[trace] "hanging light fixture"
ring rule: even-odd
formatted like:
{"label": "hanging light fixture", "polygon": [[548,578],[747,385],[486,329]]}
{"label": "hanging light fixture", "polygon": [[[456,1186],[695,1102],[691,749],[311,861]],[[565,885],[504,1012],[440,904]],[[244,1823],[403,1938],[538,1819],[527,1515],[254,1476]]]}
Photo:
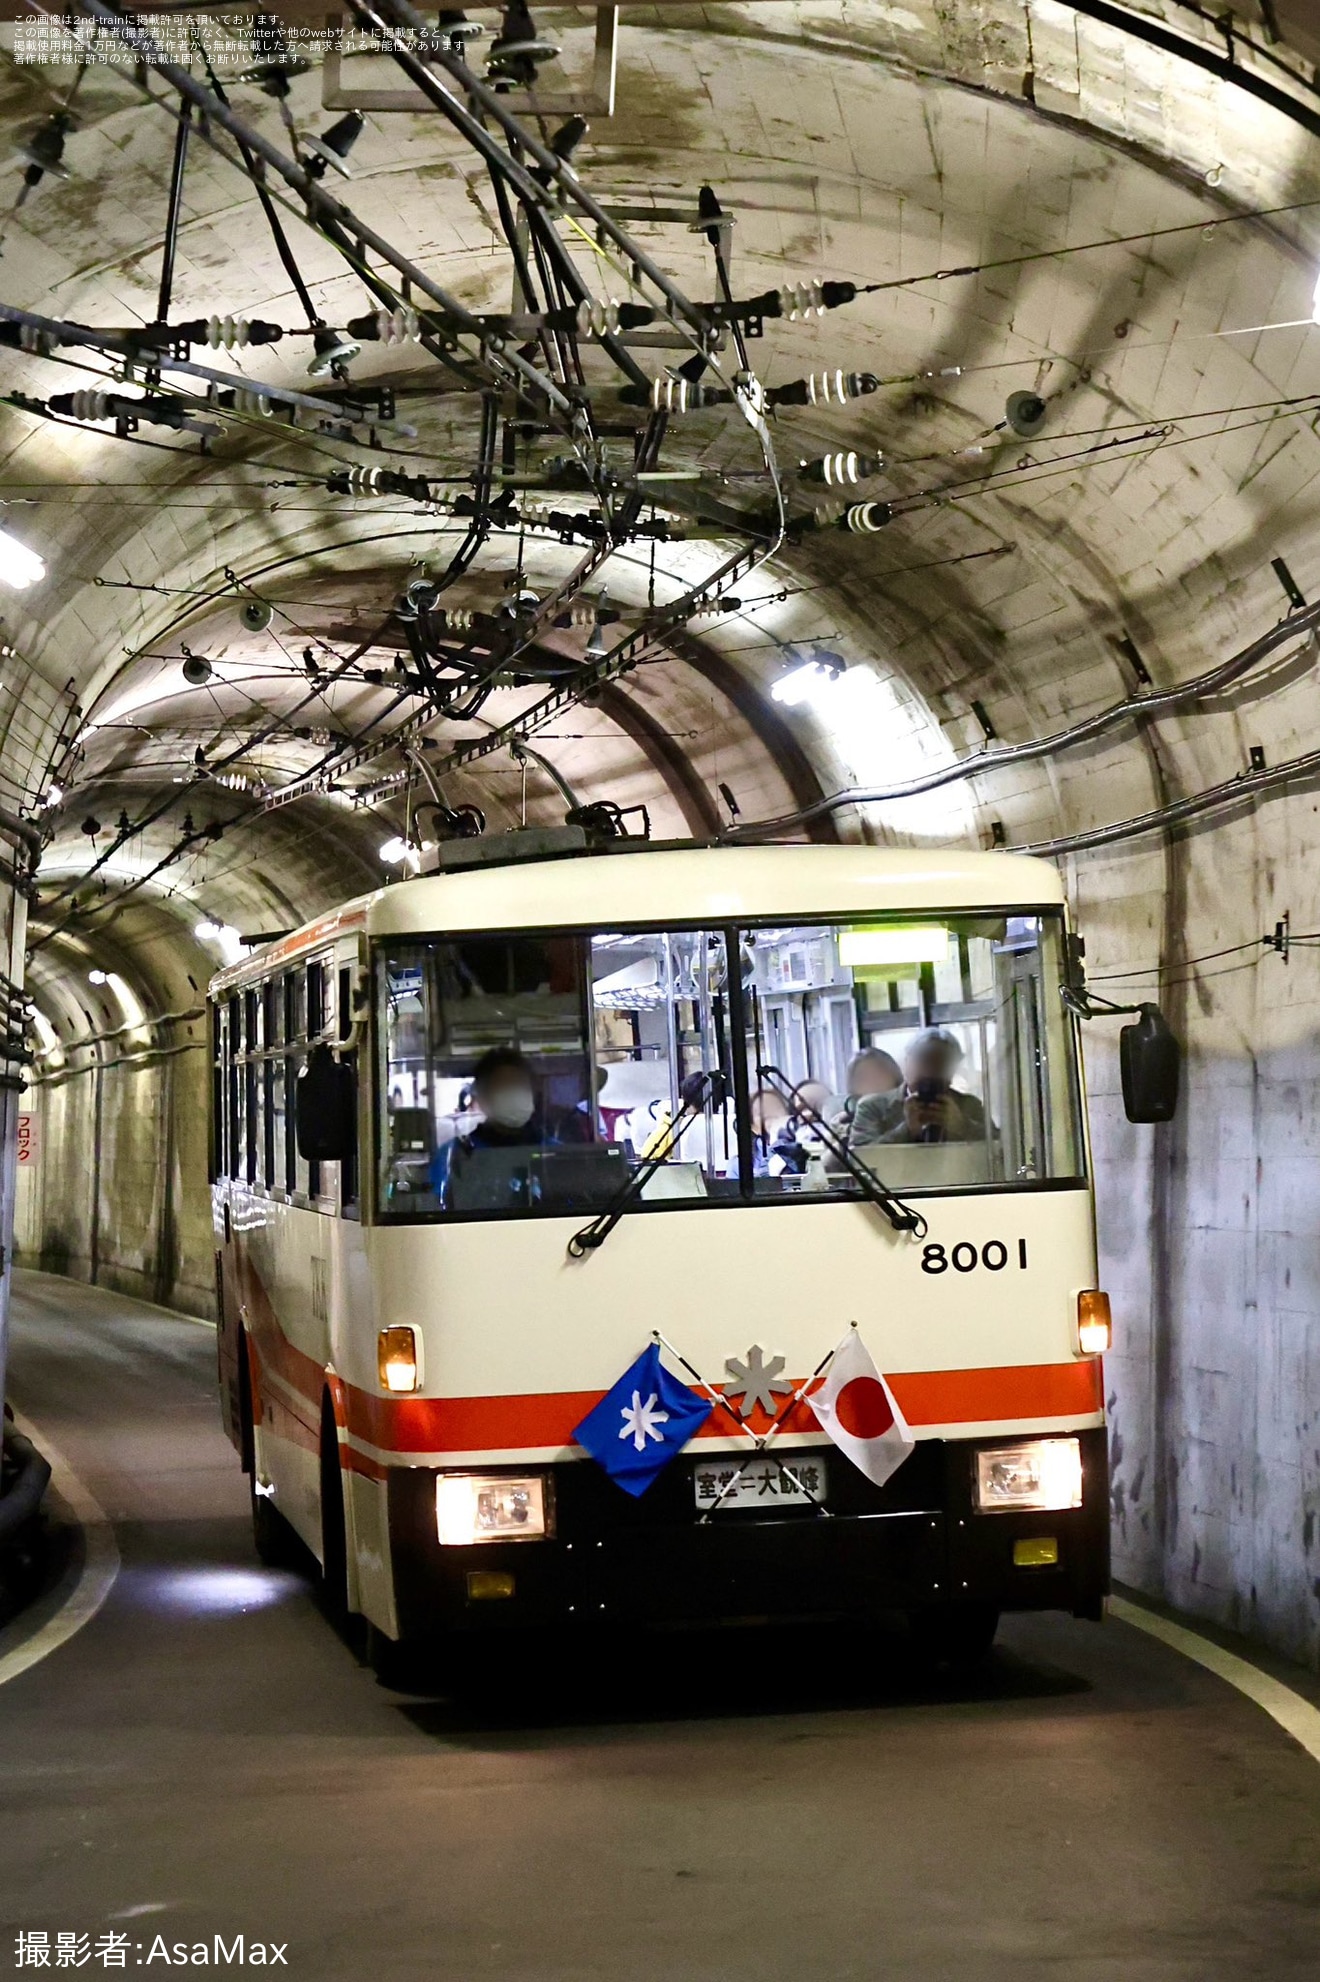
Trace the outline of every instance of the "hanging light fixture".
{"label": "hanging light fixture", "polygon": [[303,159],[304,166],[310,177],[321,179],[329,167],[346,178],[352,176],[346,161],[365,125],[365,118],[358,111],[350,111],[332,125],[319,137],[307,137],[304,142],[313,156]]}
{"label": "hanging light fixture", "polygon": [[69,178],[69,170],[62,162],[66,136],[73,125],[73,118],[65,111],[57,111],[27,139],[18,143],[17,152],[26,164],[23,183],[32,188],[47,174],[63,180]]}
{"label": "hanging light fixture", "polygon": [[1048,410],[1047,402],[1034,392],[1020,390],[1010,395],[1006,403],[1005,422],[1012,432],[1023,438],[1035,438],[1044,427]]}
{"label": "hanging light fixture", "polygon": [[24,590],[46,577],[46,567],[42,558],[23,544],[7,530],[0,526],[0,582],[15,590]]}
{"label": "hanging light fixture", "polygon": [[539,34],[525,0],[515,0],[504,9],[500,32],[491,46],[487,75],[490,80],[506,85],[512,81],[529,88],[535,84],[538,67],[560,54],[556,43]]}
{"label": "hanging light fixture", "polygon": [[847,668],[843,658],[832,651],[817,647],[811,657],[802,660],[771,685],[771,698],[787,707],[795,707],[814,700],[841,678]]}

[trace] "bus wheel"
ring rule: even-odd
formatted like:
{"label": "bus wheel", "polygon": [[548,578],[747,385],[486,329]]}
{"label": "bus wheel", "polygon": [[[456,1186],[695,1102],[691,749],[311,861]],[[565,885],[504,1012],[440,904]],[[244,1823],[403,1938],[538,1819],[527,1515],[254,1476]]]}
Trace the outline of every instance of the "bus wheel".
{"label": "bus wheel", "polygon": [[374,1624],[368,1624],[365,1636],[365,1657],[377,1680],[385,1687],[399,1691],[411,1690],[409,1683],[414,1661],[412,1648],[390,1638]]}
{"label": "bus wheel", "polygon": [[989,1654],[998,1627],[1000,1614],[996,1607],[988,1603],[968,1602],[923,1608],[910,1613],[911,1637],[921,1657],[932,1664],[946,1664],[958,1670],[970,1670]]}
{"label": "bus wheel", "polygon": [[339,1630],[346,1630],[349,1617],[345,1504],[337,1427],[328,1395],[323,1404],[320,1449],[320,1489],[322,1545],[322,1601],[327,1614]]}
{"label": "bus wheel", "polygon": [[298,1545],[294,1532],[276,1508],[270,1495],[259,1491],[258,1484],[247,1344],[246,1337],[241,1337],[239,1351],[240,1423],[242,1465],[249,1478],[251,1517],[254,1548],[259,1560],[267,1567],[278,1568],[291,1566],[297,1559]]}

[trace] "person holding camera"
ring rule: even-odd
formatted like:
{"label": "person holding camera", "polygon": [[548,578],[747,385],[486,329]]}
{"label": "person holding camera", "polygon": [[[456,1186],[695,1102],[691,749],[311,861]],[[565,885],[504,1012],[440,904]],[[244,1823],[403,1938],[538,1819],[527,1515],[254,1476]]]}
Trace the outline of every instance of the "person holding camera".
{"label": "person holding camera", "polygon": [[987,1135],[983,1104],[974,1095],[954,1088],[953,1082],[964,1053],[957,1036],[943,1027],[930,1027],[914,1036],[905,1054],[902,1086],[889,1093],[864,1096],[858,1103],[848,1139],[853,1148],[880,1143],[934,1143],[978,1141]]}

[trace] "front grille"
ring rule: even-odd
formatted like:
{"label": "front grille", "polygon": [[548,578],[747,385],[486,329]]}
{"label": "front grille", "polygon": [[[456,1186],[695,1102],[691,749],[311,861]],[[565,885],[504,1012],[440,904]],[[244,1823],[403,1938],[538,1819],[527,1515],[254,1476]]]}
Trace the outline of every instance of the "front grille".
{"label": "front grille", "polygon": [[[693,1463],[704,1458],[698,1441],[668,1466],[643,1496],[632,1498],[589,1460],[554,1467],[558,1534],[564,1541],[695,1525],[700,1516],[693,1485]],[[882,1489],[875,1486],[834,1447],[791,1449],[781,1454],[789,1464],[809,1458],[824,1466],[827,1482],[825,1505],[831,1513],[854,1516],[905,1512],[942,1506],[945,1497],[943,1441],[922,1441]],[[812,1521],[820,1518],[812,1506],[781,1507],[770,1501],[741,1508],[724,1508],[712,1518],[723,1524],[767,1519]],[[742,1452],[708,1455],[732,1467],[744,1461]],[[749,1463],[761,1465],[748,1442]]]}

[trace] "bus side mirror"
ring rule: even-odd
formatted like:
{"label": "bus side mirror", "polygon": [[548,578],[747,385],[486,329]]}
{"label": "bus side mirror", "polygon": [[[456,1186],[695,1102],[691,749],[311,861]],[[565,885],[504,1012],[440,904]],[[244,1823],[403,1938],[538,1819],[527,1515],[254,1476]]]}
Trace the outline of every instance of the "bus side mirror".
{"label": "bus side mirror", "polygon": [[323,1043],[312,1046],[295,1086],[295,1120],[298,1154],[309,1162],[347,1161],[353,1156],[356,1131],[356,1096],[352,1066],[336,1060],[329,1046]]}
{"label": "bus side mirror", "polygon": [[1181,1050],[1178,1042],[1157,1006],[1142,1004],[1138,1020],[1120,1031],[1120,1070],[1126,1117],[1132,1123],[1160,1123],[1173,1119],[1178,1102]]}

